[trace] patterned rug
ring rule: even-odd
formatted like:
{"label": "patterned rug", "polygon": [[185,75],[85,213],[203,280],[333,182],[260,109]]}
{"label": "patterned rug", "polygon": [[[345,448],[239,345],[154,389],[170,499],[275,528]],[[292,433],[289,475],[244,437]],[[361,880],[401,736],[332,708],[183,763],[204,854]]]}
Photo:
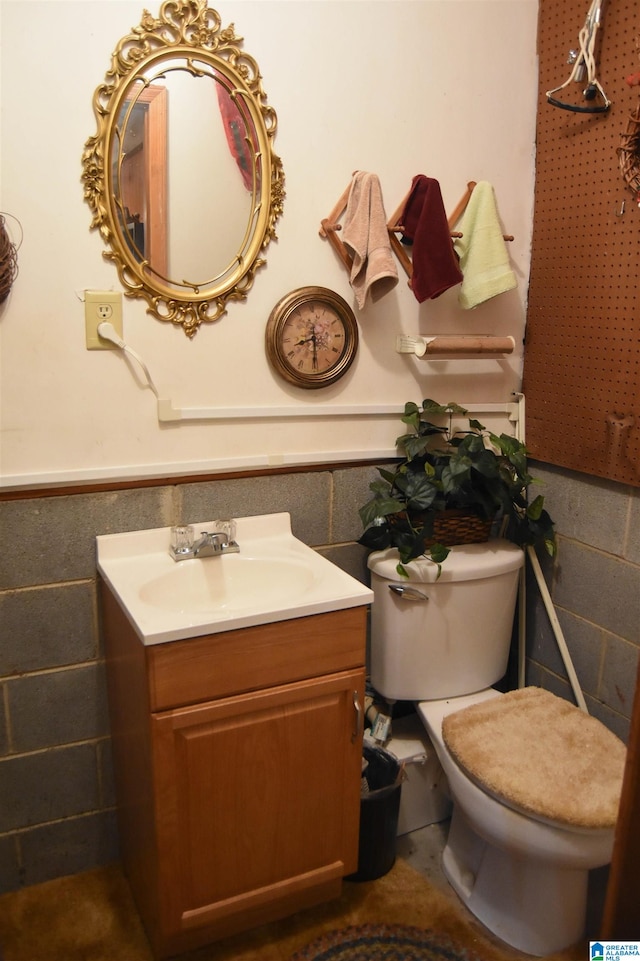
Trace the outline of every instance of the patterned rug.
{"label": "patterned rug", "polygon": [[290,961],[479,961],[478,957],[460,945],[431,931],[403,925],[368,925],[354,926],[330,932],[313,941],[294,955]]}

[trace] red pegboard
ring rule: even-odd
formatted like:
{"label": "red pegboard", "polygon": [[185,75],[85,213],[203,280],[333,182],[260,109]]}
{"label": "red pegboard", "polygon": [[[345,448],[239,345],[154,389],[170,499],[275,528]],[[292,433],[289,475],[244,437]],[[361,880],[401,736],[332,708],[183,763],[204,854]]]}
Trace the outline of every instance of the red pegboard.
{"label": "red pegboard", "polygon": [[[566,80],[572,69],[567,62],[569,51],[578,48],[578,35],[589,9],[589,0],[540,0],[539,35],[540,68],[534,225],[523,387],[526,399],[526,439],[531,455],[542,461],[640,487],[640,336],[638,274],[640,243],[640,212],[636,199],[622,178],[617,153],[630,113],[638,103],[640,87],[631,88],[624,79],[639,70],[640,14],[636,0],[611,0],[603,5],[603,26],[599,32],[597,77],[613,105],[604,114],[583,114],[552,107],[545,94]],[[583,105],[582,85],[574,85],[554,96]]]}

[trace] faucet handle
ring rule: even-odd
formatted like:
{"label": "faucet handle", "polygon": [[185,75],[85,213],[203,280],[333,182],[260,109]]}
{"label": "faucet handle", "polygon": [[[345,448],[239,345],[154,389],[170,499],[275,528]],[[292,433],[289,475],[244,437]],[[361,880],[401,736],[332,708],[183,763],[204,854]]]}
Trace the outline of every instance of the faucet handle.
{"label": "faucet handle", "polygon": [[236,536],[236,522],[232,519],[220,519],[215,521],[215,530],[226,535],[229,543],[235,542]]}
{"label": "faucet handle", "polygon": [[173,552],[179,554],[191,551],[194,541],[194,530],[192,526],[188,525],[179,525],[171,528],[170,544]]}

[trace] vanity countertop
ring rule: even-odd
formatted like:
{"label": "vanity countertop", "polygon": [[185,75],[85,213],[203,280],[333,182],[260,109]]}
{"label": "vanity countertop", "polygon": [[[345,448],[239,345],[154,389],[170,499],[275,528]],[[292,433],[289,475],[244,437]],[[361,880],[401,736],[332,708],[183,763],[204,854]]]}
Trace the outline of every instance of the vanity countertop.
{"label": "vanity countertop", "polygon": [[[175,562],[169,554],[170,527],[97,536],[97,567],[143,643],[149,645],[222,632],[371,604],[374,593],[359,581],[293,536],[288,512],[236,519],[236,537],[241,552],[216,557],[196,558]],[[196,533],[214,529],[214,521],[192,524]]]}

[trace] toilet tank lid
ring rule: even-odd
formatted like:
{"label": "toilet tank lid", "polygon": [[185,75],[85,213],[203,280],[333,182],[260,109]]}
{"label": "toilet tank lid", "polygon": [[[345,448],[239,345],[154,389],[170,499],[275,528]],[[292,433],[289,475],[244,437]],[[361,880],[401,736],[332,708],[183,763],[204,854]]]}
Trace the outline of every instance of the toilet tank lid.
{"label": "toilet tank lid", "polygon": [[[484,543],[454,546],[441,566],[441,573],[438,579],[438,566],[428,558],[424,556],[414,560],[404,566],[409,576],[409,582],[426,583],[474,580],[519,570],[524,562],[524,552],[520,547],[503,539],[493,539]],[[367,563],[370,570],[381,577],[391,581],[398,581],[399,577],[396,567],[399,561],[397,549],[390,548],[383,551],[374,552],[369,555]]]}

